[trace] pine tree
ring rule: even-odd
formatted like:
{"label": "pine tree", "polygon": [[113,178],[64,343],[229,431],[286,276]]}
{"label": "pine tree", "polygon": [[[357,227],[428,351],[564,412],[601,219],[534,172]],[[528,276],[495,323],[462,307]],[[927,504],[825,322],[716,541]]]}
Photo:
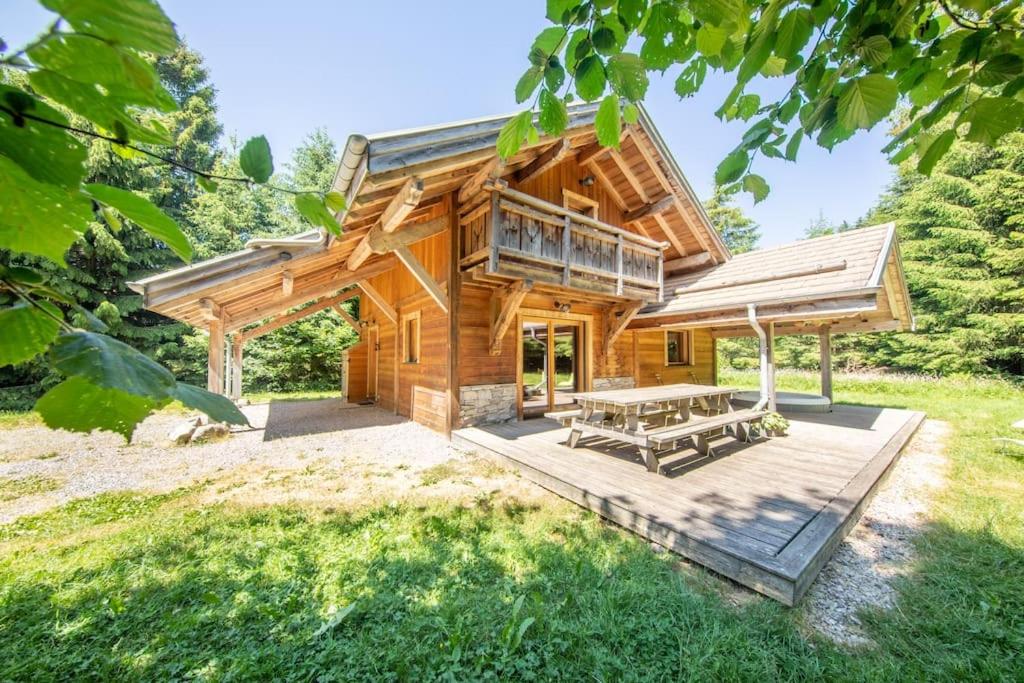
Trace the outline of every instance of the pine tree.
{"label": "pine tree", "polygon": [[957,143],[929,178],[916,174],[908,161],[872,216],[873,221],[895,220],[899,231],[905,268],[918,330],[915,334],[886,335],[863,339],[877,363],[940,374],[994,372],[1024,375],[1024,133],[1015,133],[1005,136],[994,149],[970,143]]}
{"label": "pine tree", "polygon": [[736,206],[732,196],[723,192],[720,188],[716,188],[714,195],[704,202],[705,209],[712,224],[722,237],[723,241],[734,254],[744,253],[752,250],[756,247],[760,237],[760,230],[758,224],[743,213],[742,209]]}

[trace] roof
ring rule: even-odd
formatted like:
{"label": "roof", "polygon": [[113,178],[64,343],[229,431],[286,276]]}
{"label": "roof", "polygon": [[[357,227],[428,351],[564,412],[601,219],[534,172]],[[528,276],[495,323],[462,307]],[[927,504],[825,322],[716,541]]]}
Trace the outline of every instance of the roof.
{"label": "roof", "polygon": [[665,280],[665,301],[647,307],[638,315],[634,327],[734,327],[746,333],[747,305],[754,305],[760,320],[774,320],[791,324],[809,321],[831,321],[865,329],[887,323],[893,328],[911,329],[913,322],[899,254],[895,225],[890,223],[844,232],[737,255],[725,263]]}
{"label": "roof", "polygon": [[[356,135],[348,137],[332,187],[346,196],[347,211],[337,214],[345,229],[338,239],[309,233],[281,240],[253,240],[245,250],[132,282],[132,288],[143,294],[145,308],[205,328],[211,304],[219,306],[224,315],[240,324],[257,313],[271,315],[327,293],[338,274],[338,265],[346,260],[410,177],[423,181],[423,191],[417,206],[405,219],[406,226],[447,215],[450,195],[494,159],[497,135],[512,114],[368,136]],[[586,154],[593,173],[614,186],[623,210],[636,210],[670,196],[671,207],[638,220],[637,227],[653,239],[669,243],[666,259],[707,252],[714,263],[725,261],[731,256],[647,114],[642,108],[637,124],[626,128],[619,152],[607,150],[597,143],[593,126],[597,105],[585,103],[569,106],[569,125],[561,136],[576,155]],[[530,164],[559,140],[544,136],[504,162],[506,176]],[[287,269],[295,279],[294,294],[281,298],[281,273]],[[388,256],[376,255],[366,262],[368,267]],[[337,281],[337,290],[352,283]]]}

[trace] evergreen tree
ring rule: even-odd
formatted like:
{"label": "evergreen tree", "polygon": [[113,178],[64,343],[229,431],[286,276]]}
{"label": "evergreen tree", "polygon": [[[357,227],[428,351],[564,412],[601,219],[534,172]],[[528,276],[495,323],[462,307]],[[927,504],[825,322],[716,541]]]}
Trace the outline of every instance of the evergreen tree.
{"label": "evergreen tree", "polygon": [[704,202],[705,209],[712,224],[722,237],[723,241],[734,254],[744,253],[752,250],[756,247],[760,237],[760,230],[758,224],[743,213],[742,209],[735,205],[733,197],[720,189],[716,188],[714,195]]}
{"label": "evergreen tree", "polygon": [[918,329],[914,334],[880,335],[863,339],[874,363],[941,374],[992,372],[1024,374],[1024,133],[1011,133],[993,148],[970,143],[956,143],[929,178],[919,175],[908,165],[902,166],[894,183],[872,216],[873,222],[897,221],[906,273]]}

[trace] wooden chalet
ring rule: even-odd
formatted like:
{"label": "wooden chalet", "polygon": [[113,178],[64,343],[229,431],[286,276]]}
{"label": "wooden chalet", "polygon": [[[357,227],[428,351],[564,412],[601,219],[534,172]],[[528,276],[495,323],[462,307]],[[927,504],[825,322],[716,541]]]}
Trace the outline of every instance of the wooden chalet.
{"label": "wooden chalet", "polygon": [[[345,229],[339,238],[313,231],[285,239],[256,239],[244,250],[131,283],[149,309],[210,331],[209,389],[240,396],[246,341],[323,309],[334,309],[360,332],[361,342],[345,352],[345,395],[350,402],[370,401],[447,433],[459,426],[539,415],[569,401],[573,392],[683,382],[716,383],[715,338],[756,334],[761,340],[766,395],[773,397],[772,340],[778,334],[811,333],[822,335],[823,391],[828,395],[828,333],[909,328],[912,322],[893,226],[879,226],[735,256],[726,248],[646,112],[624,130],[619,150],[602,147],[594,138],[594,105],[572,106],[568,128],[562,137],[542,139],[503,163],[495,154],[495,141],[507,115],[347,140],[333,188],[346,196],[349,209],[337,216]],[[338,305],[354,296],[360,299],[358,321]]]}
{"label": "wooden chalet", "polygon": [[[816,334],[821,341],[822,393],[831,399],[830,333],[911,329],[912,320],[894,226],[882,225],[735,256],[725,247],[646,112],[624,130],[619,149],[604,148],[594,139],[594,105],[573,106],[564,136],[543,139],[504,162],[495,156],[495,143],[506,116],[348,139],[333,186],[348,199],[340,238],[312,231],[284,239],[256,239],[241,251],[132,283],[149,309],[209,331],[209,389],[240,397],[246,342],[318,311],[334,310],[360,333],[360,341],[344,352],[344,396],[349,402],[372,403],[451,435],[457,445],[503,458],[526,477],[652,540],[789,605],[797,601],[852,524],[920,421],[922,414],[837,405],[835,412],[794,420],[790,438],[716,445],[711,458],[710,434],[699,435],[697,459],[674,443],[691,426],[668,426],[632,443],[670,442],[670,462],[646,452],[648,471],[638,464],[637,446],[599,436],[622,427],[568,420],[528,420],[576,400],[600,402],[645,387],[688,385],[688,395],[718,395],[729,406],[733,389],[704,386],[717,384],[716,339],[744,334],[760,339],[761,383],[758,410],[775,408],[773,341],[778,334]],[[359,297],[357,318],[339,304]],[[598,435],[578,444],[582,428]]]}

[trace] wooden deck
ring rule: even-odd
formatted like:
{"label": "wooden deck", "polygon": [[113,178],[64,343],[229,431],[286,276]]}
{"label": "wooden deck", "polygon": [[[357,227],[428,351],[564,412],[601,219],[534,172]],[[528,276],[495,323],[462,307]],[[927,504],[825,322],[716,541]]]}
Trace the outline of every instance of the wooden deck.
{"label": "wooden deck", "polygon": [[800,599],[850,528],[925,416],[922,412],[838,405],[832,413],[801,416],[792,420],[789,436],[743,444],[725,436],[714,439],[716,458],[705,458],[688,449],[661,459],[666,476],[647,473],[635,447],[596,437],[585,438],[575,450],[563,445],[570,431],[549,418],[457,430],[452,436],[454,445],[498,457],[516,466],[525,477],[679,554],[790,606]]}

